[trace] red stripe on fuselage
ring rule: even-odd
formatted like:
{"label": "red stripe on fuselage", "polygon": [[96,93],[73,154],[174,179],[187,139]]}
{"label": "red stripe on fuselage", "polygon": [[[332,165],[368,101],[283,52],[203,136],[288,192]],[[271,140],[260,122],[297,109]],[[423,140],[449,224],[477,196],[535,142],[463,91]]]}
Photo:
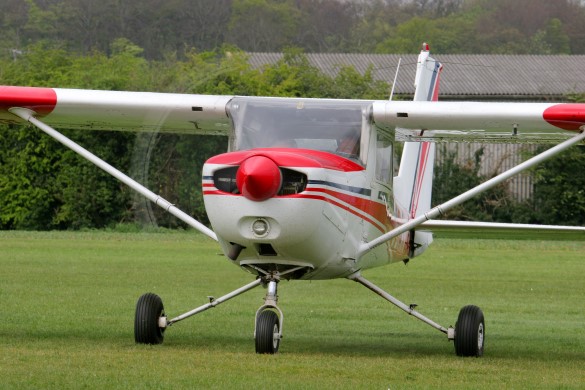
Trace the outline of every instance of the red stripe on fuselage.
{"label": "red stripe on fuselage", "polygon": [[36,112],[39,116],[43,116],[47,115],[53,111],[57,103],[57,97],[56,93],[53,89],[49,88],[23,87],[5,86],[0,86],[0,111],[6,111],[10,108],[16,107],[27,108]]}
{"label": "red stripe on fuselage", "polygon": [[[389,226],[389,223],[385,206],[371,200],[357,197],[331,190],[322,188],[307,188],[304,192],[321,192],[339,200],[339,202],[325,196],[302,193],[294,195],[281,196],[277,196],[272,199],[311,199],[325,201],[342,209],[348,211],[370,223],[383,233],[386,231],[385,227]],[[215,190],[204,190],[203,195],[243,196],[240,194],[233,194],[214,189]],[[343,202],[360,210],[361,213],[340,202]]]}
{"label": "red stripe on fuselage", "polygon": [[243,196],[240,194],[236,194],[228,193],[223,191],[217,190],[212,190],[210,191],[203,191],[203,195],[213,195],[232,196]]}
{"label": "red stripe on fuselage", "polygon": [[329,198],[324,196],[314,195],[296,195],[295,198],[300,199],[312,199],[324,201],[349,212],[366,221],[375,227],[383,233],[386,231],[381,227],[381,223],[360,213],[359,213],[351,208],[344,205]]}
{"label": "red stripe on fuselage", "polygon": [[[379,226],[385,226],[385,221],[387,218],[387,213],[386,206],[368,199],[358,197],[332,190],[321,188],[311,188],[306,188],[306,192],[322,192],[334,197],[360,210],[369,215],[376,220]],[[298,194],[302,196],[304,194]]]}

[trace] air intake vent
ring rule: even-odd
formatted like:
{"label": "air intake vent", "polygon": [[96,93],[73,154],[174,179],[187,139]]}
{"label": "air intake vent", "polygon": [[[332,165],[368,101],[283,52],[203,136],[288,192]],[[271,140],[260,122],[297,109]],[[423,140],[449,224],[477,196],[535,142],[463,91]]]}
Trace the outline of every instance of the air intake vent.
{"label": "air intake vent", "polygon": [[216,171],[213,176],[214,185],[218,190],[229,193],[238,194],[239,192],[236,183],[236,174],[239,167],[237,166],[221,169]]}
{"label": "air intake vent", "polygon": [[[280,168],[282,176],[282,184],[277,194],[279,196],[294,195],[304,191],[307,185],[307,176],[300,172],[284,168]],[[236,182],[236,176],[239,166],[234,166],[217,170],[213,176],[214,186],[221,191],[234,194],[239,194]]]}
{"label": "air intake vent", "polygon": [[307,183],[307,178],[305,174],[292,170],[284,168],[280,168],[282,175],[282,185],[277,195],[281,196],[292,195],[302,192],[306,189]]}

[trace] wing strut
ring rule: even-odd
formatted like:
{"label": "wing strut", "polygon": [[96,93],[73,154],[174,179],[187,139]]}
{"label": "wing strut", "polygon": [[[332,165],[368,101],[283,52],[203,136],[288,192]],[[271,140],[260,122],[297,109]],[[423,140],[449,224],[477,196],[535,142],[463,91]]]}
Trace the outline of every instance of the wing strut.
{"label": "wing strut", "polygon": [[585,140],[585,130],[583,125],[581,133],[549,149],[514,167],[471,189],[444,203],[433,208],[419,217],[412,219],[398,227],[384,234],[368,243],[362,244],[357,252],[356,259],[360,258],[365,254],[376,247],[402,234],[415,228],[428,220],[434,219],[442,215],[448,210],[497,185],[515,175],[540,163],[562,152],[571,146]]}
{"label": "wing strut", "polygon": [[44,123],[34,117],[34,112],[28,109],[15,107],[8,110],[13,114],[32,124],[47,134],[106,172],[119,180],[150,200],[154,203],[200,232],[217,241],[217,237],[215,233],[204,225],[176,207],[172,204],[160,196],[156,194],[106,162]]}

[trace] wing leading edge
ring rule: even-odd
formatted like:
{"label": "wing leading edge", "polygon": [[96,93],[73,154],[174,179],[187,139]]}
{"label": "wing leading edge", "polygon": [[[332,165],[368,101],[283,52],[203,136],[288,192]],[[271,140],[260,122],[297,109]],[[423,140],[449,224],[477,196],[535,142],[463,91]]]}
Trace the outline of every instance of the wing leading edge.
{"label": "wing leading edge", "polygon": [[[152,131],[182,133],[228,135],[232,125],[227,108],[234,96],[110,91],[24,87],[0,86],[0,122],[14,122],[19,120],[8,111],[13,107],[28,108],[49,125],[59,128],[98,130]],[[556,142],[569,138],[585,127],[585,104],[452,102],[400,101],[366,101],[372,105],[372,119],[376,126],[392,131],[396,130],[396,139],[404,141],[464,141],[487,142]],[[338,100],[326,99],[332,102],[338,101],[342,105],[349,102],[367,102],[360,100]],[[309,99],[289,98],[294,101],[313,100]]]}

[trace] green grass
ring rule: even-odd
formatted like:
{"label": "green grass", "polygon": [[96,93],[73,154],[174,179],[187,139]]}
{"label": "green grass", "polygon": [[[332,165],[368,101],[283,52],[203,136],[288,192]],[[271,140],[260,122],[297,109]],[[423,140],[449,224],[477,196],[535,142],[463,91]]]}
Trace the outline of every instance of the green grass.
{"label": "green grass", "polygon": [[0,388],[330,388],[585,388],[585,243],[487,240],[437,240],[427,253],[406,266],[399,264],[367,271],[364,275],[406,303],[417,302],[419,311],[445,326],[453,324],[461,306],[472,303],[482,307],[486,317],[486,350],[483,359],[455,357],[453,345],[440,333],[399,310],[356,283],[345,280],[279,283],[280,305],[285,314],[284,336],[278,356],[259,356],[254,353],[253,331],[254,313],[263,301],[263,289],[254,290],[170,328],[161,346],[134,345],[133,336],[134,303],[142,293],[152,291],[162,296],[167,313],[173,316],[205,303],[207,294],[218,297],[253,280],[250,275],[229,264],[212,241],[193,233],[124,233],[114,232],[52,233],[0,232]]}

